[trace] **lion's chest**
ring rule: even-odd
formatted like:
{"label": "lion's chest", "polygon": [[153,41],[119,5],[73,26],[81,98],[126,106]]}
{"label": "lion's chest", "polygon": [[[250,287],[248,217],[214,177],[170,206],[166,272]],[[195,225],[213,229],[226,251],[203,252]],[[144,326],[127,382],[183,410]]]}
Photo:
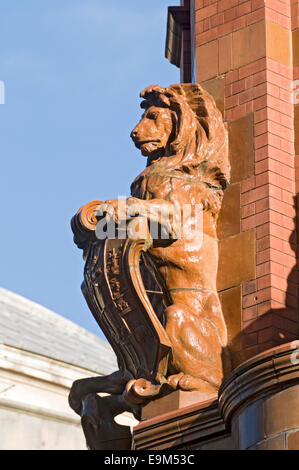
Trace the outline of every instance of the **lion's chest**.
{"label": "lion's chest", "polygon": [[172,184],[170,176],[160,175],[154,172],[153,174],[149,173],[149,174],[142,175],[140,179],[133,183],[132,188],[132,194],[133,196],[144,200],[148,200],[156,198],[167,200],[168,196],[172,189]]}

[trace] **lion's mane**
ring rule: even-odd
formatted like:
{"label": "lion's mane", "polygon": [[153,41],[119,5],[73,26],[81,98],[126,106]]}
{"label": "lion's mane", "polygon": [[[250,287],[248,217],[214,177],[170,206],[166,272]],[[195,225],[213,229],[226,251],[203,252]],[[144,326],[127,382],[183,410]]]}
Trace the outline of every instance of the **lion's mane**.
{"label": "lion's mane", "polygon": [[[213,208],[215,213],[219,211],[224,190],[230,182],[230,165],[228,157],[228,142],[227,131],[223,121],[221,113],[217,107],[212,96],[198,84],[177,84],[164,88],[157,85],[152,85],[143,90],[140,95],[143,100],[140,107],[147,109],[152,106],[168,108],[173,112],[173,130],[169,140],[167,160],[165,170],[181,172],[195,178],[203,183],[203,202],[206,209]],[[133,193],[136,186],[137,178],[131,188]]]}

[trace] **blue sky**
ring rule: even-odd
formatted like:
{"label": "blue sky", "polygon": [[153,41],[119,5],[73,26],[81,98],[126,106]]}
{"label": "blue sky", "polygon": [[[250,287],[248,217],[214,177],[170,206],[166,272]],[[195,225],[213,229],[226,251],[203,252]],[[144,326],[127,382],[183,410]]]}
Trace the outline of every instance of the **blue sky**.
{"label": "blue sky", "polygon": [[2,0],[0,10],[0,78],[5,84],[5,105],[0,105],[1,193],[1,221],[0,244],[1,256],[0,285],[39,303],[76,322],[103,338],[84,301],[80,288],[83,277],[83,261],[80,252],[73,243],[69,222],[71,217],[82,204],[94,199],[106,200],[129,194],[130,183],[145,166],[145,160],[134,146],[128,135],[140,118],[139,93],[146,86],[153,83],[164,85],[179,82],[179,71],[164,58],[167,9],[168,5],[179,5],[179,0],[42,0]]}

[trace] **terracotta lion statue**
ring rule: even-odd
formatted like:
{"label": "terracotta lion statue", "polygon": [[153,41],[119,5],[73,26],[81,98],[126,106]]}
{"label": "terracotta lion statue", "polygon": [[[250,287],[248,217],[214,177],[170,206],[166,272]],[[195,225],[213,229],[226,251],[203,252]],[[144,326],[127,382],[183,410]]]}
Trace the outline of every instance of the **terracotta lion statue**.
{"label": "terracotta lion statue", "polygon": [[[144,113],[141,120],[131,133],[135,145],[147,159],[146,169],[131,184],[131,196],[125,202],[127,213],[131,216],[144,216],[161,225],[167,225],[169,236],[169,243],[153,243],[146,253],[158,268],[172,302],[165,311],[165,328],[172,344],[172,354],[167,373],[167,381],[172,388],[188,391],[195,390],[208,394],[216,394],[224,376],[230,371],[230,359],[227,347],[227,331],[216,287],[218,256],[218,242],[216,232],[217,217],[221,207],[224,191],[230,180],[230,170],[227,132],[220,112],[216,107],[213,97],[198,84],[176,84],[165,88],[155,85],[147,87],[141,94]],[[118,222],[118,200],[109,200],[98,210],[103,214],[112,206],[115,218]],[[202,231],[183,229],[195,224],[199,212],[202,219]],[[107,390],[112,392],[124,390],[126,384],[124,380],[121,387]],[[189,206],[188,218],[184,216],[182,209]],[[180,229],[175,221],[179,213]]]}

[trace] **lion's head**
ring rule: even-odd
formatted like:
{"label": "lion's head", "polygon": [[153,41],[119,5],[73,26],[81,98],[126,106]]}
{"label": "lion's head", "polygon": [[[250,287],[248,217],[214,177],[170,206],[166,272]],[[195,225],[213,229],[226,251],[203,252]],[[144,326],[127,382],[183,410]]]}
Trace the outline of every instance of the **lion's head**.
{"label": "lion's head", "polygon": [[220,112],[217,108],[213,97],[198,84],[176,84],[165,88],[155,85],[149,86],[139,94],[144,100],[140,106],[146,110],[141,120],[130,134],[135,144],[148,159],[148,166],[162,157],[170,157],[173,169],[180,170],[195,175],[202,175],[203,179],[211,184],[220,185],[223,189],[228,185],[230,177],[230,166],[228,158],[228,149],[227,132]]}

